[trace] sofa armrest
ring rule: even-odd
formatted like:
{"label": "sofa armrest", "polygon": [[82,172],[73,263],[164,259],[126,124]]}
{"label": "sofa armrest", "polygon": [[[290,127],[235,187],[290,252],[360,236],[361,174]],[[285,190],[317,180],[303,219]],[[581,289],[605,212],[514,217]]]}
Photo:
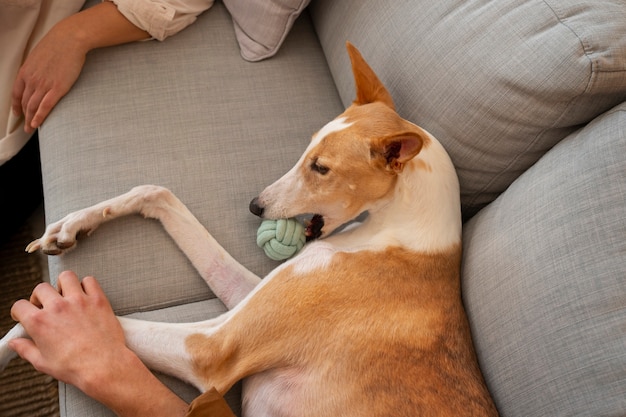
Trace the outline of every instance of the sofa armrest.
{"label": "sofa armrest", "polygon": [[502,416],[544,416],[553,415],[612,416],[623,415],[626,408],[626,356],[624,326],[626,322],[626,163],[626,102],[599,117],[561,142],[510,186],[508,190],[467,224],[464,232],[463,293],[482,370]]}

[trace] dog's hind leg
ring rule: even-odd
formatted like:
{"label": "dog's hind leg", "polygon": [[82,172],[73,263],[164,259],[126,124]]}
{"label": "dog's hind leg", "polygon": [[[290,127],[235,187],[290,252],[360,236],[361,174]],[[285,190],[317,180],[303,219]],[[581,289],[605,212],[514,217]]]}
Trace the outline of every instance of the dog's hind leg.
{"label": "dog's hind leg", "polygon": [[[123,317],[118,317],[124,332],[127,346],[140,358],[142,362],[152,370],[164,373],[178,378],[195,386],[203,392],[206,388],[194,374],[193,369],[193,360],[187,351],[186,340],[189,335],[200,330],[195,328],[203,325],[207,328],[211,328],[214,320],[217,327],[221,317],[201,323],[174,323],[152,322]],[[207,354],[218,354],[219,352],[207,352]]]}
{"label": "dog's hind leg", "polygon": [[147,218],[158,219],[172,238],[189,259],[213,291],[229,309],[236,305],[260,282],[260,278],[240,264],[221,246],[178,198],[169,189],[151,185],[142,185],[134,188],[126,193],[95,205],[72,213],[59,221],[49,225],[42,237],[32,242],[27,248],[28,253],[40,249],[51,255],[58,255],[75,247],[78,235],[90,234],[101,224],[116,218],[132,214],[140,214]]}
{"label": "dog's hind leg", "polygon": [[[250,341],[241,331],[246,330],[253,340],[258,341],[260,335],[251,334],[249,329],[239,329],[230,327],[226,322],[238,309],[234,309],[214,319],[193,323],[175,323],[153,322],[124,317],[118,317],[124,332],[126,344],[141,360],[149,369],[175,377],[192,385],[202,392],[214,387],[223,394],[235,383],[255,370],[252,366],[256,363],[254,355],[242,356],[238,355],[239,349]],[[225,338],[224,333],[234,336]],[[262,351],[267,354],[268,350]]]}
{"label": "dog's hind leg", "polygon": [[16,324],[0,341],[0,372],[2,372],[10,361],[18,355],[8,347],[8,342],[13,339],[17,338],[21,338],[28,337],[24,329],[21,324]]}

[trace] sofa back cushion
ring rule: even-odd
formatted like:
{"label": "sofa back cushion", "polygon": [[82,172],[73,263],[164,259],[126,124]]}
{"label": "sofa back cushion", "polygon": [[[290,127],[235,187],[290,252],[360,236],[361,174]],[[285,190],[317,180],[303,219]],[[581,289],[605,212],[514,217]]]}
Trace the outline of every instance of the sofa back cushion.
{"label": "sofa back cushion", "polygon": [[600,117],[562,141],[517,180],[495,201],[467,223],[464,234],[463,293],[482,370],[502,416],[625,416],[626,410],[626,196],[626,102]]}
{"label": "sofa back cushion", "polygon": [[626,9],[622,0],[597,0],[582,2],[576,0],[542,1],[520,0],[456,0],[399,2],[394,0],[314,0],[309,7],[333,75],[345,105],[353,100],[354,88],[344,42],[348,40],[358,47],[390,91],[402,116],[422,126],[436,136],[448,150],[457,168],[461,183],[464,214],[468,217],[495,198],[549,149],[580,126],[626,99]]}

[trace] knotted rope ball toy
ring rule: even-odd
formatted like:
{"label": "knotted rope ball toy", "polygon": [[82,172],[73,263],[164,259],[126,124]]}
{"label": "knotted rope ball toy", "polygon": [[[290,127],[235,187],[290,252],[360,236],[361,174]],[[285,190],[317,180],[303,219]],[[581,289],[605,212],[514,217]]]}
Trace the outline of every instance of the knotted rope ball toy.
{"label": "knotted rope ball toy", "polygon": [[262,248],[267,256],[272,259],[278,261],[288,259],[300,251],[306,242],[305,228],[301,223],[291,217],[290,219],[268,220],[264,220],[261,224],[257,232],[257,245]]}

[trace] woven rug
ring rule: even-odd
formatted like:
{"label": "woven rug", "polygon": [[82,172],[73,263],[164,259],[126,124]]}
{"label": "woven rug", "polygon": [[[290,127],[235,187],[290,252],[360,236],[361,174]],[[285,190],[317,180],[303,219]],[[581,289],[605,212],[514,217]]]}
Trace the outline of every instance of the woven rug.
{"label": "woven rug", "polygon": [[[12,361],[0,376],[0,417],[58,417],[59,413],[57,381],[46,375],[39,373],[27,362],[18,357]],[[28,298],[33,289],[42,279],[42,270],[37,256],[25,254],[24,249],[33,238],[29,225],[24,225],[5,242],[0,243],[0,335],[3,335],[15,324],[10,316],[11,305],[20,298]]]}

